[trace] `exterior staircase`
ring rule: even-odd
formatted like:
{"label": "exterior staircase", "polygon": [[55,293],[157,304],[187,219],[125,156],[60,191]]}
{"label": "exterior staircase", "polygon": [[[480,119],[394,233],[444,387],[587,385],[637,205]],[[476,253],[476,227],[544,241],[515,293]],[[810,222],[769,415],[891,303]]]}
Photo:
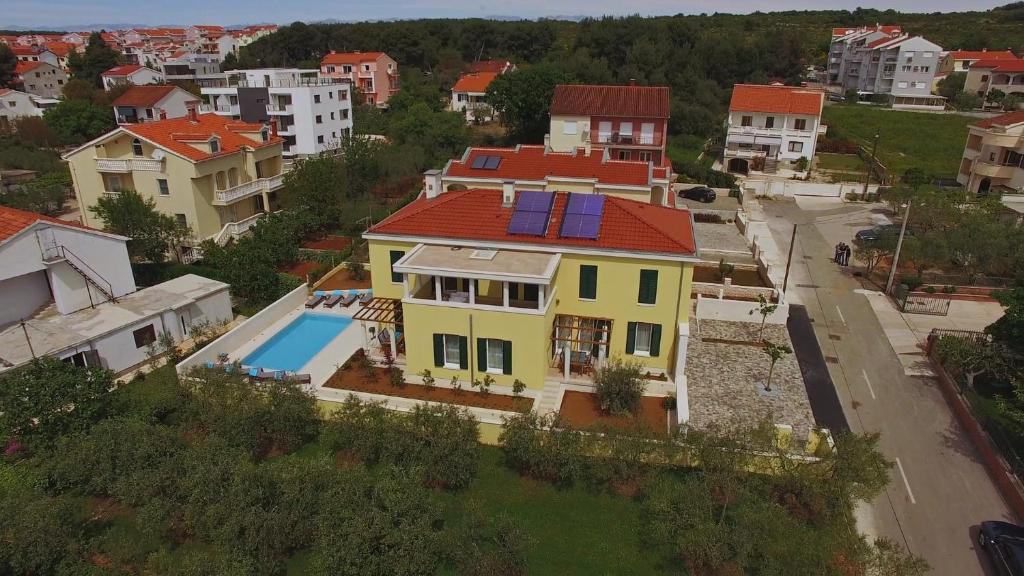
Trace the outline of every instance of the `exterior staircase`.
{"label": "exterior staircase", "polygon": [[778,160],[774,158],[767,157],[764,161],[764,166],[763,173],[773,174],[777,173],[778,165]]}
{"label": "exterior staircase", "polygon": [[542,416],[557,412],[559,407],[559,402],[560,392],[562,387],[560,383],[551,381],[547,381],[544,386],[535,405],[535,411]]}
{"label": "exterior staircase", "polygon": [[63,245],[56,245],[45,249],[43,259],[45,263],[50,264],[62,261],[64,262],[96,289],[109,301],[116,301],[111,284]]}

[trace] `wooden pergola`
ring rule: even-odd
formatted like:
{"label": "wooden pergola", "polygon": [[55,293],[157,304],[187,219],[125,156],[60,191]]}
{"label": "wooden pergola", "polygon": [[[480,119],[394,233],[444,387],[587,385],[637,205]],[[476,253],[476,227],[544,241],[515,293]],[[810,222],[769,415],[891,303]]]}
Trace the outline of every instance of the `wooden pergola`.
{"label": "wooden pergola", "polygon": [[356,320],[372,322],[383,324],[402,325],[404,322],[402,304],[400,299],[378,297],[374,297],[358,311],[354,314],[353,319]]}
{"label": "wooden pergola", "polygon": [[558,314],[553,322],[551,338],[552,342],[552,365],[557,365],[565,361],[563,356],[557,353],[560,343],[571,352],[570,356],[574,371],[585,369],[591,365],[593,360],[593,350],[595,346],[604,347],[598,349],[599,360],[603,360],[602,356],[609,346],[613,320],[606,318]]}

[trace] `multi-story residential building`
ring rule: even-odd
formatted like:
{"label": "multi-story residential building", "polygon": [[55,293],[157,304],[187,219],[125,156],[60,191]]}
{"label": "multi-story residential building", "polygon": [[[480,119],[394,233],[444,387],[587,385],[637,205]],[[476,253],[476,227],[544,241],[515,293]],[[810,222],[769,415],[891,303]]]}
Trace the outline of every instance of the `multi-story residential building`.
{"label": "multi-story residential building", "polygon": [[810,161],[814,156],[825,95],[823,91],[814,89],[776,85],[759,85],[739,84],[734,86],[727,119],[727,131],[725,151],[726,165],[729,171],[745,174],[752,170],[775,172],[779,160],[793,162],[803,158]]}
{"label": "multi-story residential building", "polygon": [[427,189],[433,188],[442,192],[466,188],[500,190],[510,186],[518,190],[558,191],[609,195],[659,205],[672,206],[674,202],[669,185],[672,180],[671,167],[655,166],[650,162],[612,160],[607,149],[581,148],[568,152],[555,152],[538,145],[519,145],[513,148],[468,148],[460,158],[449,161],[442,170],[427,171]]}
{"label": "multi-story residential building", "polygon": [[219,86],[224,85],[224,76],[220,70],[220,59],[218,55],[187,52],[179,50],[170,55],[167,59],[163,61],[161,66],[165,79],[170,82],[177,81],[191,81],[202,87]]}
{"label": "multi-story residential building", "polygon": [[1024,194],[1024,109],[979,121],[970,126],[968,135],[957,179],[969,192],[982,194],[992,192],[1015,194]]}
{"label": "multi-story residential building", "polygon": [[614,357],[640,362],[651,374],[665,374],[685,394],[685,371],[693,266],[697,259],[690,212],[602,194],[518,190],[511,186],[504,190],[469,189],[442,193],[428,185],[421,197],[369,229],[364,235],[368,242],[375,307],[390,309],[404,340],[405,373],[418,374],[430,369],[433,377],[443,381],[455,376],[467,384],[490,374],[498,385],[511,386],[516,379],[539,391],[547,380],[570,380],[570,372],[588,380],[590,371]]}
{"label": "multi-story residential building", "polygon": [[26,363],[39,356],[53,356],[80,366],[95,366],[121,372],[148,360],[148,346],[165,332],[177,342],[187,337],[192,326],[200,322],[220,323],[232,319],[228,285],[191,274],[137,291],[126,246],[128,238],[33,213],[0,206],[0,334],[0,372]]}
{"label": "multi-story residential building", "polygon": [[5,130],[9,129],[17,119],[25,117],[41,117],[45,108],[33,95],[12,89],[0,88],[0,129]]}
{"label": "multi-story residential building", "polygon": [[101,225],[90,210],[102,196],[130,189],[155,202],[157,210],[174,217],[191,228],[195,240],[211,239],[222,243],[235,236],[243,234],[266,212],[276,208],[276,192],[283,184],[282,138],[273,133],[273,126],[247,123],[214,114],[197,114],[193,106],[186,117],[134,124],[126,124],[64,155],[70,166],[74,185],[86,225]]}
{"label": "multi-story residential building", "polygon": [[60,67],[44,62],[18,62],[15,69],[15,84],[20,84],[22,90],[33,95],[45,98],[58,98],[62,96],[63,88],[68,79],[67,75]]}
{"label": "multi-story residential building", "polygon": [[237,42],[238,48],[244,47],[251,43],[276,31],[279,26],[272,24],[265,24],[263,25],[253,25],[247,26],[241,29],[233,30],[230,32]]}
{"label": "multi-story residential building", "polygon": [[384,52],[364,52],[338,53],[333,50],[322,58],[320,69],[321,77],[345,79],[352,83],[359,91],[365,104],[386,106],[389,97],[399,90],[398,64]]}
{"label": "multi-story residential building", "polygon": [[970,68],[972,64],[981,60],[991,61],[1004,60],[1015,60],[1018,58],[1011,50],[1001,51],[983,49],[979,51],[970,51],[956,50],[947,52],[941,59],[939,67],[941,72],[949,73],[958,72],[967,72]]}
{"label": "multi-story residential building", "polygon": [[23,62],[28,63],[43,62],[57,67],[61,67],[60,60],[56,54],[49,50],[40,48],[36,46],[12,46],[11,49],[19,63]]}
{"label": "multi-story residential building", "polygon": [[945,98],[931,94],[941,55],[941,47],[921,37],[904,36],[894,38],[880,38],[852,48],[852,57],[842,76],[841,81],[844,90],[855,90],[864,96],[887,95],[892,108],[945,109]]}
{"label": "multi-story residential building", "polygon": [[189,105],[199,105],[200,99],[182,88],[172,85],[153,85],[151,86],[131,86],[112,103],[116,120],[119,124],[145,122],[183,117],[187,115]]}
{"label": "multi-story residential building", "polygon": [[101,74],[101,77],[104,89],[108,91],[116,86],[124,84],[132,84],[138,86],[153,84],[162,84],[165,80],[163,74],[155,70],[139,65],[130,64],[117,66]]}
{"label": "multi-story residential building", "polygon": [[[451,92],[450,111],[464,113],[468,121],[474,120],[474,110],[481,108],[487,111],[486,91],[491,82],[500,74],[496,72],[470,72],[460,77],[453,86]],[[492,114],[487,114],[485,119],[490,120]]]}
{"label": "multi-story residential building", "polygon": [[339,148],[343,140],[351,134],[352,122],[351,84],[340,79],[318,77],[318,70],[279,69],[256,69],[232,71],[224,74],[226,87],[202,87],[202,92],[208,101],[203,110],[249,122],[267,122],[273,119],[278,125],[278,134],[284,138],[284,155],[289,158],[310,156]]}
{"label": "multi-story residential building", "polygon": [[666,162],[667,124],[670,113],[669,87],[578,85],[558,85],[555,89],[550,108],[550,126],[547,142],[554,151],[566,152],[589,145],[601,149],[608,149],[611,158],[618,160],[634,160],[653,163],[657,167]]}
{"label": "multi-story residential building", "polygon": [[1024,59],[1012,59],[980,60],[973,63],[969,68],[964,87],[965,91],[975,93],[987,100],[991,90],[999,90],[1008,95],[1013,94],[1024,97]]}
{"label": "multi-story residential building", "polygon": [[828,57],[827,72],[828,82],[832,84],[841,84],[846,73],[846,69],[854,62],[856,50],[870,43],[881,39],[898,37],[902,34],[900,26],[882,25],[871,27],[833,28]]}

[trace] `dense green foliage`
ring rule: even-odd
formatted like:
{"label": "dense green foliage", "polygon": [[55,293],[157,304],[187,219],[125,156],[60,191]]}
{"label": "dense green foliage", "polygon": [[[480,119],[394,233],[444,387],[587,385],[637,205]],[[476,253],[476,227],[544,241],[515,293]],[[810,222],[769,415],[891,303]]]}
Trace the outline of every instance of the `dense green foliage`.
{"label": "dense green foliage", "polygon": [[68,57],[68,67],[73,77],[87,82],[95,88],[103,88],[101,74],[120,63],[120,54],[112,48],[108,47],[99,32],[93,32],[90,36],[83,54],[72,50]]}
{"label": "dense green foliage", "polygon": [[113,129],[116,125],[110,106],[101,105],[86,99],[65,99],[55,106],[44,111],[44,120],[57,135],[62,143],[70,145],[81,144],[97,137]]}
{"label": "dense green foliage", "polygon": [[71,186],[70,175],[65,171],[48,173],[19,185],[12,185],[7,187],[6,191],[0,189],[0,204],[28,211],[51,215],[60,213]]}
{"label": "dense green foliage", "polygon": [[5,42],[0,48],[0,87],[4,87],[10,85],[12,81],[17,63],[17,57]]}
{"label": "dense green foliage", "polygon": [[133,190],[124,190],[117,194],[101,195],[96,205],[89,209],[104,222],[104,229],[130,238],[127,244],[129,255],[132,259],[159,263],[165,260],[167,254],[174,251],[189,234],[188,228],[177,221],[171,216],[157,210],[155,200],[151,198],[146,199]]}

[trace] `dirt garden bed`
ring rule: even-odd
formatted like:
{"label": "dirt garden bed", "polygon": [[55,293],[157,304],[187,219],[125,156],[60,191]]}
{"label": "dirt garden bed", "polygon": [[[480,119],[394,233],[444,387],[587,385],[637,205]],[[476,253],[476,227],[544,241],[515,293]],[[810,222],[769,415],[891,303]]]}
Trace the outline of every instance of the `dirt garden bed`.
{"label": "dirt garden bed", "polygon": [[279,272],[286,273],[290,275],[295,276],[303,280],[307,279],[307,274],[316,269],[320,264],[316,262],[304,261],[299,261],[292,265],[279,268]]}
{"label": "dirt garden bed", "polygon": [[[575,428],[585,428],[597,425],[606,425],[618,428],[629,428],[634,424],[633,416],[612,416],[601,411],[596,394],[571,390],[564,393],[559,412],[560,417]],[[664,397],[644,396],[641,400],[640,410],[635,417],[657,434],[668,434],[668,412],[663,406]]]}
{"label": "dirt garden bed", "polygon": [[363,280],[357,280],[350,277],[350,273],[346,269],[342,268],[333,274],[324,278],[323,282],[315,289],[320,290],[340,290],[367,289],[372,287],[369,270],[366,270]]}
{"label": "dirt garden bed", "polygon": [[351,239],[343,236],[329,235],[319,240],[304,242],[301,247],[314,250],[329,250],[340,251],[348,248],[351,243]]}
{"label": "dirt garden bed", "polygon": [[[737,266],[730,275],[733,285],[756,287],[770,287],[763,281],[757,269],[738,268]],[[701,266],[695,266],[693,274],[693,282],[721,284],[724,282],[719,278],[719,271],[717,267]]]}
{"label": "dirt garden bed", "polygon": [[525,397],[517,397],[494,393],[484,394],[474,390],[456,391],[450,388],[438,386],[432,388],[419,384],[406,383],[400,387],[392,386],[387,368],[373,367],[371,376],[356,362],[350,362],[348,367],[342,367],[333,374],[324,385],[329,388],[444,403],[480,408],[525,413],[532,409],[534,399]]}

